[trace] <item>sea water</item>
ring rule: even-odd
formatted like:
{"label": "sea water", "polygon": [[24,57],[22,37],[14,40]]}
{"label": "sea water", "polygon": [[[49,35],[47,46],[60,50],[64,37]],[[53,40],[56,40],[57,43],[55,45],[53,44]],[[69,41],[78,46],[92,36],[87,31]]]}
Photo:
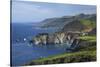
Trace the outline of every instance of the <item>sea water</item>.
{"label": "sea water", "polygon": [[26,64],[32,61],[33,60],[46,57],[59,54],[66,52],[66,50],[64,46],[51,44],[52,45],[47,45],[49,44],[42,46],[37,46],[33,44],[29,44],[29,41],[31,38],[39,33],[53,33],[57,31],[58,30],[53,28],[47,29],[45,29],[34,27],[33,24],[27,24],[29,23],[24,24],[20,23],[12,23],[11,26],[11,57],[12,65],[17,66]]}

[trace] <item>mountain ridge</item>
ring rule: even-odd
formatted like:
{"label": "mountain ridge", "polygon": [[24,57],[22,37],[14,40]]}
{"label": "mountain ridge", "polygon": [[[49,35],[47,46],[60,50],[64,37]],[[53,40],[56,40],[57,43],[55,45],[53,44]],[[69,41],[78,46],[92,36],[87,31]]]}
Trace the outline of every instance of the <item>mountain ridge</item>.
{"label": "mountain ridge", "polygon": [[[96,21],[96,14],[77,14],[79,15],[71,16],[64,16],[56,18],[49,18],[44,20],[40,22],[41,24],[40,28],[41,27],[42,28],[55,27],[63,28],[65,25],[70,23],[71,22],[76,20],[87,19],[94,21]],[[92,19],[91,20],[91,18],[92,18]]]}

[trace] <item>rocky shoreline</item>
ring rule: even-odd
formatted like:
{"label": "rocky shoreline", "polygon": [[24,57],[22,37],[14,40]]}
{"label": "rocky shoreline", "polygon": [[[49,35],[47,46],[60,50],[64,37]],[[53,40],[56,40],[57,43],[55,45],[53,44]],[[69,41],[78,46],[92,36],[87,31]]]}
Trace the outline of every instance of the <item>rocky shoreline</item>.
{"label": "rocky shoreline", "polygon": [[34,37],[33,38],[33,39],[29,42],[34,44],[37,45],[45,45],[54,44],[52,45],[58,44],[65,45],[66,44],[69,48],[73,46],[74,48],[77,44],[78,46],[79,41],[80,43],[79,35],[80,37],[80,33],[76,33],[72,32],[74,33],[70,32],[55,32],[57,33],[50,34],[46,33],[42,33],[38,34]]}

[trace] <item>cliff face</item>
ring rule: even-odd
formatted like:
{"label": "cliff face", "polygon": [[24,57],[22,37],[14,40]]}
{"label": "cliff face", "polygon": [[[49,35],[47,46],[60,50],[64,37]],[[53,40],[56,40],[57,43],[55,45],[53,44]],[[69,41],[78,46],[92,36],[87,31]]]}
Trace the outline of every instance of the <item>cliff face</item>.
{"label": "cliff face", "polygon": [[79,44],[78,43],[79,39],[78,41],[78,34],[65,32],[57,32],[53,34],[48,35],[50,34],[45,33],[39,34],[33,38],[32,43],[34,43],[36,45],[49,45],[49,44],[53,45],[57,44],[61,45],[65,45],[65,43],[68,47],[69,49],[73,43],[73,45]]}

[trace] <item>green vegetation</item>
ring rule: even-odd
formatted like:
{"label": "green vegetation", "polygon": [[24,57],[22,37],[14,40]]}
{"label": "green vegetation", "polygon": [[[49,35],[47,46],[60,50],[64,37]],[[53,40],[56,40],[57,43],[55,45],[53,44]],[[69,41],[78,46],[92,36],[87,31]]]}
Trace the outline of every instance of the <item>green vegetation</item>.
{"label": "green vegetation", "polygon": [[82,39],[80,40],[84,40],[90,42],[96,42],[96,36],[82,36],[78,38]]}
{"label": "green vegetation", "polygon": [[82,40],[81,43],[78,45],[80,45],[77,49],[76,47],[77,51],[64,53],[62,54],[51,56],[46,58],[42,58],[35,60],[34,60],[27,64],[25,65],[34,65],[47,64],[51,64],[66,63],[79,62],[83,62],[96,61],[96,36],[80,36],[82,37],[78,37]]}
{"label": "green vegetation", "polygon": [[80,37],[79,37],[82,42],[79,44],[81,46],[77,48],[79,49],[77,50],[82,51],[89,51],[93,50],[91,51],[96,50],[96,36],[82,36]]}
{"label": "green vegetation", "polygon": [[96,23],[97,22],[93,21],[87,19],[84,19],[80,20],[80,22],[81,23],[87,27],[90,28],[95,28],[96,27]]}
{"label": "green vegetation", "polygon": [[47,58],[43,58],[36,60],[34,60],[30,63],[27,65],[31,65],[44,64],[51,64],[64,63],[78,62],[85,62],[92,61],[96,61],[96,51],[83,51],[79,52],[69,53],[60,54],[62,55],[52,56]]}

